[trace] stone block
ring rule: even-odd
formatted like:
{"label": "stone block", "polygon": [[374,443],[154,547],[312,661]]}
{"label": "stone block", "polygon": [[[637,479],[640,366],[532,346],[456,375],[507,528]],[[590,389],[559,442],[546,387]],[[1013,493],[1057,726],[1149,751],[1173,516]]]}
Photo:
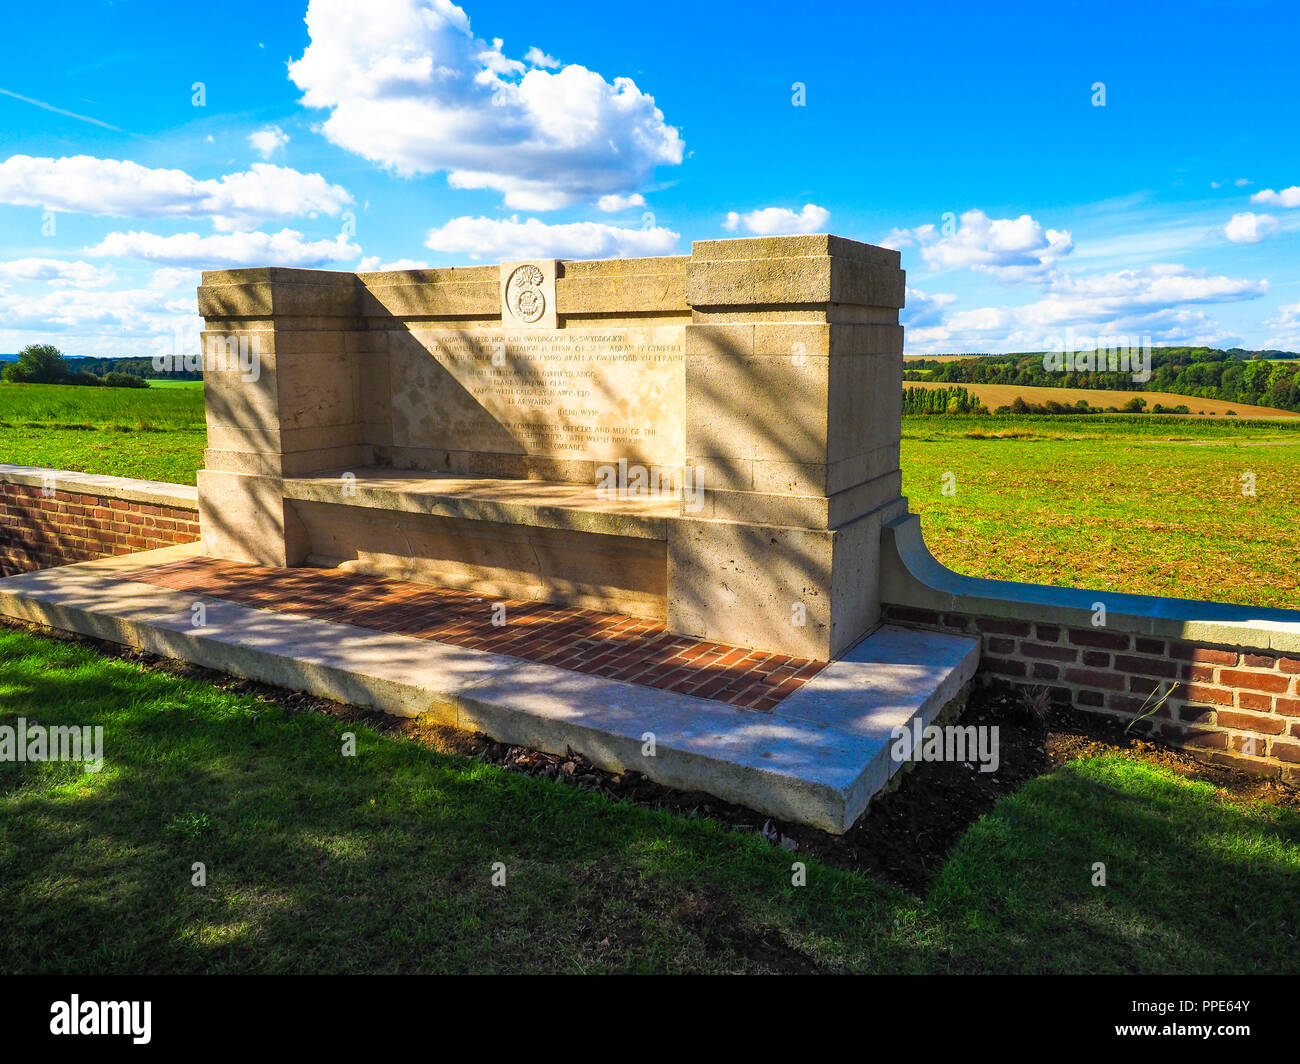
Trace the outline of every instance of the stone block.
{"label": "stone block", "polygon": [[308,547],[305,531],[284,498],[280,478],[201,469],[198,474],[198,497],[203,551],[207,556],[279,567],[302,565],[306,558]]}

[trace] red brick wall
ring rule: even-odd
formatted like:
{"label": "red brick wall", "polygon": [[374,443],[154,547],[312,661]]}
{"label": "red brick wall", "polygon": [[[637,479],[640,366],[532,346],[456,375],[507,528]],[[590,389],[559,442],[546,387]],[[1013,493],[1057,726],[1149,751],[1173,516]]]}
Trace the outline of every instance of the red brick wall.
{"label": "red brick wall", "polygon": [[196,510],[59,490],[47,498],[39,487],[0,482],[0,575],[11,575],[26,571],[199,540],[198,514]]}
{"label": "red brick wall", "polygon": [[1030,688],[1045,687],[1054,703],[1070,703],[1082,711],[1103,715],[1127,724],[1143,711],[1144,700],[1155,691],[1148,708],[1174,683],[1175,689],[1154,716],[1133,726],[1148,736],[1210,759],[1300,783],[1300,657],[1221,645],[1151,637],[1100,628],[1078,629],[1057,625],[938,612],[910,607],[886,606],[887,621],[978,636],[982,644],[981,673]]}

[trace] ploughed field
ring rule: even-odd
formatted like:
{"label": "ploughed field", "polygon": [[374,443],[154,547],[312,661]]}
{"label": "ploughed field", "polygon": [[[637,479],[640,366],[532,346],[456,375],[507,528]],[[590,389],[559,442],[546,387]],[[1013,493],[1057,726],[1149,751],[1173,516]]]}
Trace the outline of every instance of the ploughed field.
{"label": "ploughed field", "polygon": [[1190,416],[1194,415],[1300,419],[1300,414],[1285,410],[1217,399],[1200,398],[1172,392],[1146,391],[1139,392],[1098,389],[1042,387],[1000,384],[953,384],[948,382],[906,381],[903,388],[944,389],[962,387],[992,411],[1001,406],[1011,406],[1018,397],[1032,405],[1044,405],[1053,401],[1070,407],[1082,400],[1092,407],[1103,409],[1112,408],[1121,409],[1135,397],[1145,399],[1149,408],[1158,404],[1170,409],[1186,405]]}
{"label": "ploughed field", "polygon": [[[1300,609],[1300,524],[1293,515],[1300,496],[1300,418],[1270,421],[1246,420],[1247,408],[1237,404],[1238,418],[1139,416],[923,416],[904,418],[902,452],[904,492],[924,523],[927,541],[939,560],[969,575]],[[0,384],[0,462],[193,484],[206,442],[201,383],[138,390]],[[944,495],[944,473],[950,473],[954,494]],[[1065,402],[1061,389],[1043,389]],[[1193,405],[1191,397],[1170,397]]]}

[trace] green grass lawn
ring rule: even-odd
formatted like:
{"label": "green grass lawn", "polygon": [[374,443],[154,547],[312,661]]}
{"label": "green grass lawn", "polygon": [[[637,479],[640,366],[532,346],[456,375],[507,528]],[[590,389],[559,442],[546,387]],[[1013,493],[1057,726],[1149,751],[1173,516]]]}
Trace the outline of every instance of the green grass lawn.
{"label": "green grass lawn", "polygon": [[[1074,762],[1025,786],[968,831],[926,899],[808,860],[806,887],[791,885],[792,854],[708,820],[683,818],[497,768],[315,713],[291,715],[263,700],[102,656],[82,646],[0,628],[0,724],[104,725],[105,765],[97,775],[70,764],[0,763],[0,972],[838,971],[1021,972],[1300,971],[1294,898],[1300,874],[1300,816],[1278,807],[1230,802],[1223,793],[1116,754]],[[357,733],[357,757],[339,754],[344,729]],[[193,862],[207,864],[207,887],[191,886]],[[1097,861],[1106,863],[1108,886],[1090,885]],[[495,862],[505,864],[505,886],[490,884]]]}
{"label": "green grass lawn", "polygon": [[188,430],[175,429],[161,432],[141,432],[106,429],[82,430],[0,426],[0,462],[168,482],[194,486],[206,443],[206,429]]}
{"label": "green grass lawn", "polygon": [[0,384],[0,462],[194,485],[206,443],[202,382],[158,381],[146,389],[114,389],[71,386]]}
{"label": "green grass lawn", "polygon": [[[904,492],[923,522],[926,541],[936,557],[955,570],[974,576],[1300,609],[1300,574],[1295,565],[1300,536],[1294,512],[1300,493],[1300,431],[1281,422],[1232,423],[1226,420],[1135,417],[1124,419],[913,417],[904,419],[903,460]],[[1244,474],[1253,474],[1255,495],[1243,495]],[[956,494],[943,495],[944,475],[951,472]]]}
{"label": "green grass lawn", "polygon": [[142,424],[158,429],[202,429],[204,424],[204,402],[201,382],[179,382],[171,386],[135,389],[34,384],[0,384],[0,422],[13,425],[36,425],[52,427],[112,427],[135,428]]}

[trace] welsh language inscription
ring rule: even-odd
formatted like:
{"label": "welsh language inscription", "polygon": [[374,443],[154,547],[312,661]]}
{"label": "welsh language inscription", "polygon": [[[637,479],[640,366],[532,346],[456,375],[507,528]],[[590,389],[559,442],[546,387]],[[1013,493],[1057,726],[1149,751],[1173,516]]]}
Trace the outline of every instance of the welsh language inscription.
{"label": "welsh language inscription", "polygon": [[[680,467],[684,458],[684,376],[683,331],[679,325],[632,329],[427,333],[421,338],[435,358],[477,402],[485,412],[528,453],[565,458],[600,460],[622,457]],[[473,450],[473,440],[463,445]]]}

